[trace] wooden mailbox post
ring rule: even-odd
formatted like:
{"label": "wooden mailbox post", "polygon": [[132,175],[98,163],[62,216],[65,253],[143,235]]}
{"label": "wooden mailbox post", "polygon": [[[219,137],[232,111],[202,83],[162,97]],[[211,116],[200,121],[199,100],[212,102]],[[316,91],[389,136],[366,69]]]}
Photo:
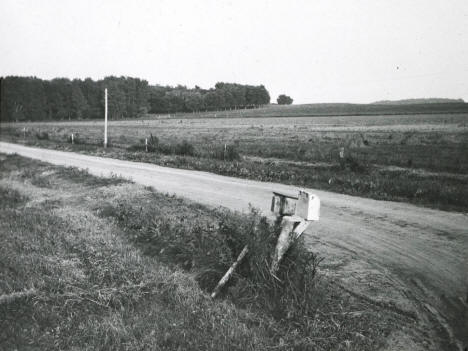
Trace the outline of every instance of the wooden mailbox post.
{"label": "wooden mailbox post", "polygon": [[278,270],[282,258],[293,242],[299,238],[309,225],[311,221],[318,221],[320,216],[320,199],[315,195],[305,191],[300,190],[297,197],[275,192],[272,199],[272,206],[271,211],[283,218],[281,224],[282,229],[280,234],[278,240],[270,269],[271,274],[275,275]]}
{"label": "wooden mailbox post", "polygon": [[[320,199],[315,195],[306,191],[300,190],[298,196],[294,196],[277,192],[273,192],[273,196],[271,204],[271,211],[282,218],[281,227],[282,229],[278,239],[270,269],[271,274],[274,276],[278,270],[281,260],[293,242],[299,238],[312,221],[318,221],[320,216]],[[246,245],[236,260],[221,279],[211,295],[212,299],[216,297],[222,288],[230,278],[237,267],[247,254],[249,249]]]}

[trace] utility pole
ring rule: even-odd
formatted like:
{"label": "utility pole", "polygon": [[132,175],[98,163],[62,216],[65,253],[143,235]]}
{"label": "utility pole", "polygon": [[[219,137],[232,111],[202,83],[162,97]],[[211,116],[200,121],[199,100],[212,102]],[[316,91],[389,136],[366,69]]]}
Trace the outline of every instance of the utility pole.
{"label": "utility pole", "polygon": [[108,110],[108,99],[107,88],[105,88],[105,117],[104,134],[104,148],[107,148],[107,128]]}

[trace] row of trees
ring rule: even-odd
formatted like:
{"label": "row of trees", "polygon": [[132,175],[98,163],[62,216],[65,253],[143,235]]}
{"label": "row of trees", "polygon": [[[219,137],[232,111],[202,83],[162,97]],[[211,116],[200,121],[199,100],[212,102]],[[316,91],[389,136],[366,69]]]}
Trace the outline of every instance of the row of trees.
{"label": "row of trees", "polygon": [[270,103],[270,95],[263,85],[257,86],[226,83],[217,83],[213,89],[202,89],[197,86],[192,89],[182,86],[173,87],[167,86],[149,85],[147,81],[136,78],[111,76],[97,81],[88,78],[84,80],[60,78],[49,80],[44,80],[33,77],[20,77],[10,76],[1,79],[0,104],[1,120],[8,121],[56,119],[60,120],[69,119],[99,118],[103,116],[104,104],[104,88],[108,89],[108,105],[110,118],[116,119],[137,117],[146,113],[164,113],[185,112],[256,107]]}
{"label": "row of trees", "polygon": [[154,113],[187,112],[195,112],[205,110],[236,109],[239,108],[251,108],[269,104],[270,100],[270,96],[264,85],[254,86],[220,82],[216,84],[214,88],[208,89],[203,89],[197,86],[193,89],[189,89],[184,86],[171,87],[155,86],[150,86],[150,112]]}

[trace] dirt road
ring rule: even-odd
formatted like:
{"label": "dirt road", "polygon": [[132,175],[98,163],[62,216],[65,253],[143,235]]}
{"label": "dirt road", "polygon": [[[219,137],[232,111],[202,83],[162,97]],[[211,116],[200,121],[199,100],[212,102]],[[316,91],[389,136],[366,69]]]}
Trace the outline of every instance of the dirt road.
{"label": "dirt road", "polygon": [[[309,189],[321,198],[322,204],[320,221],[311,225],[306,233],[311,249],[325,258],[323,268],[326,273],[337,277],[340,285],[352,293],[415,318],[415,329],[427,342],[425,349],[436,349],[444,344],[449,349],[456,347],[462,349],[468,345],[468,215],[429,209],[403,203],[380,201]],[[286,185],[245,180],[202,172],[168,168],[148,164],[96,157],[66,152],[34,148],[0,142],[0,153],[15,153],[55,164],[83,168],[95,175],[107,176],[114,174],[129,178],[138,183],[154,187],[158,191],[177,194],[211,206],[223,206],[236,210],[248,210],[249,203],[268,214],[272,190],[296,193],[298,188]],[[389,348],[410,349],[403,336]]]}

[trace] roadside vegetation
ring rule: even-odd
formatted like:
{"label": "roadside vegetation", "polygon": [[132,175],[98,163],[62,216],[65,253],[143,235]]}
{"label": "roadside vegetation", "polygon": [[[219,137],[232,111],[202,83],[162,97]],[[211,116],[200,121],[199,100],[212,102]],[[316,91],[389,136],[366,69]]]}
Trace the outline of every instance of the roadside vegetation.
{"label": "roadside vegetation", "polygon": [[[417,116],[384,116],[292,118],[238,119],[175,119],[148,121],[122,121],[110,126],[109,149],[102,148],[102,126],[95,123],[25,124],[10,124],[1,128],[0,140],[24,143],[30,145],[151,163],[172,167],[208,171],[219,174],[263,181],[278,182],[385,200],[402,201],[445,210],[466,211],[468,207],[468,134],[466,115],[421,115]],[[74,140],[72,145],[70,133],[74,133]]]}
{"label": "roadside vegetation", "polygon": [[[331,350],[374,350],[385,345],[387,337],[393,332],[407,328],[415,322],[414,317],[399,313],[393,308],[348,293],[320,270],[320,262],[327,259],[305,249],[303,242],[298,242],[285,258],[276,280],[268,274],[270,258],[278,230],[277,224],[269,222],[254,210],[245,215],[221,209],[213,209],[167,194],[162,194],[116,177],[107,179],[95,177],[74,168],[63,168],[15,156],[0,155],[0,225],[2,232],[0,239],[0,349],[36,349],[191,350]],[[219,299],[212,300],[208,294],[247,242],[252,251]]]}

